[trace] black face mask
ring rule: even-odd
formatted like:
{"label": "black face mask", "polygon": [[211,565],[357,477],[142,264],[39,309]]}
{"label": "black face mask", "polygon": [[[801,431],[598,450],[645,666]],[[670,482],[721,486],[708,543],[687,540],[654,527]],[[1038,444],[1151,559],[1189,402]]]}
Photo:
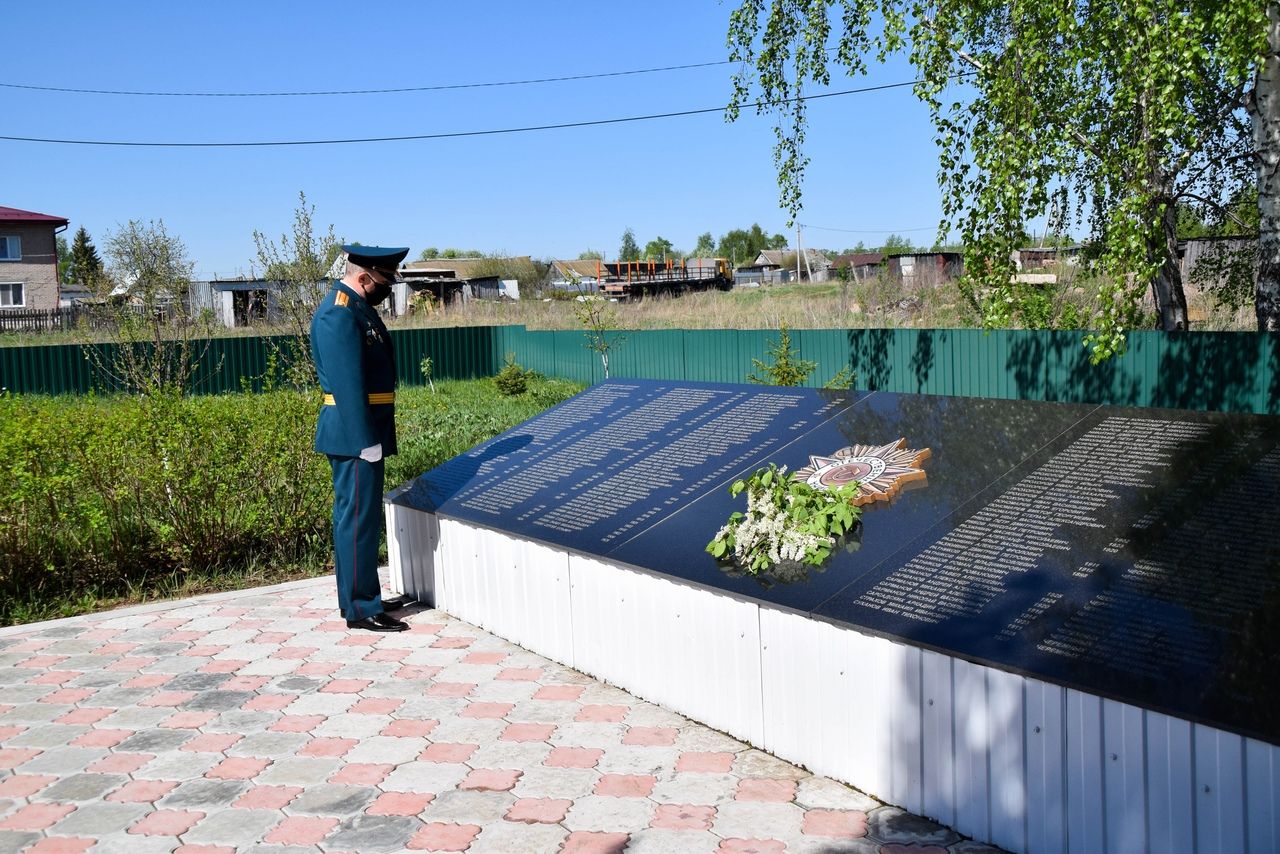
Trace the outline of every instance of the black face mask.
{"label": "black face mask", "polygon": [[387,282],[376,282],[366,293],[366,300],[370,306],[377,306],[383,302],[391,293],[391,283]]}

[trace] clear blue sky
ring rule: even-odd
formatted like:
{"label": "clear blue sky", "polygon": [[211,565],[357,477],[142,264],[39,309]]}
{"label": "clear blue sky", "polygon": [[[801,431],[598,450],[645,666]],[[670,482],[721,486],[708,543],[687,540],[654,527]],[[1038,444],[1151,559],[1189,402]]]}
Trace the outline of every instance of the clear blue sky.
{"label": "clear blue sky", "polygon": [[[160,219],[184,241],[201,275],[246,273],[254,259],[253,229],[277,236],[289,226],[299,190],[306,191],[320,225],[335,224],[338,236],[368,244],[473,248],[545,257],[573,257],[589,247],[616,256],[623,228],[632,227],[641,245],[659,234],[687,251],[701,232],[721,233],[757,221],[769,231],[784,231],[772,158],[772,119],[746,115],[733,125],[712,114],[619,125],[458,139],[307,147],[228,149],[105,148],[1,141],[6,163],[0,204],[58,215],[88,228],[95,240],[129,219]],[[378,3],[276,1],[199,3],[81,2],[12,5],[5,13],[6,45],[0,57],[0,83],[100,89],[237,92],[377,88],[485,82],[606,72],[723,60],[730,2]],[[722,106],[729,100],[731,65],[594,80],[435,92],[290,98],[168,98],[74,94],[0,88],[4,135],[138,141],[237,141],[392,136],[550,124]],[[839,249],[863,241],[874,246],[892,231],[931,244],[939,214],[936,152],[927,113],[907,88],[812,101],[803,223],[866,233],[806,230],[805,243]],[[854,81],[833,75],[833,90],[909,80],[913,70],[900,61]]]}

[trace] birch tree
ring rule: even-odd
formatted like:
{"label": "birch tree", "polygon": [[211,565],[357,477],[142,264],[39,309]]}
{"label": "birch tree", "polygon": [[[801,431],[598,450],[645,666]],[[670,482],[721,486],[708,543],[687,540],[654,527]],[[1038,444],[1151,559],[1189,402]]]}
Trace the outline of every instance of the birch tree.
{"label": "birch tree", "polygon": [[[1036,286],[1016,282],[1012,253],[1027,221],[1055,212],[1058,232],[1082,226],[1089,234],[1093,265],[1105,278],[1099,315],[1087,340],[1099,360],[1123,350],[1126,330],[1143,323],[1143,296],[1150,291],[1160,330],[1187,329],[1188,319],[1177,254],[1177,205],[1192,202],[1218,212],[1243,185],[1263,181],[1255,147],[1261,121],[1246,110],[1266,44],[1267,16],[1263,5],[1240,0],[1124,0],[1045,3],[1037,0],[746,0],[730,16],[730,58],[742,62],[728,116],[733,119],[746,104],[759,100],[759,111],[778,115],[776,154],[782,205],[795,217],[800,208],[804,168],[805,84],[828,84],[832,66],[860,75],[875,61],[905,53],[920,74],[914,92],[928,106],[936,132],[944,213],[939,232],[956,230],[965,242],[965,295],[988,327],[1053,323],[1039,308],[1044,296]],[[1279,108],[1258,98],[1257,117]],[[1280,250],[1269,263],[1280,271]]]}

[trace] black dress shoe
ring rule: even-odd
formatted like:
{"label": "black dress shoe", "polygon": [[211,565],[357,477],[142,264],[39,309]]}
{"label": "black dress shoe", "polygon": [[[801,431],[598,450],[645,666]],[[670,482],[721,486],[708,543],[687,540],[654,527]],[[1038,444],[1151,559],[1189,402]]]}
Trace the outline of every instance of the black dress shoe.
{"label": "black dress shoe", "polygon": [[360,629],[377,632],[400,632],[409,629],[408,624],[391,617],[384,613],[381,613],[357,620],[347,620],[347,628]]}

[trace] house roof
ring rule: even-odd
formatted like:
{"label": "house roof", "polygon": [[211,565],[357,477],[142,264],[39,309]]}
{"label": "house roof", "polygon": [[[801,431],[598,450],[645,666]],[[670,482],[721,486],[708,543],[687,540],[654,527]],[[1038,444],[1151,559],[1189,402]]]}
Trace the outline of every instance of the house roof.
{"label": "house roof", "polygon": [[514,261],[524,263],[532,263],[531,256],[515,256],[507,259],[483,258],[457,258],[451,259],[439,258],[412,262],[402,266],[401,271],[407,273],[433,271],[452,271],[457,278],[466,279],[492,276],[494,269],[494,265],[503,261]]}
{"label": "house roof", "polygon": [[[796,253],[795,249],[788,248],[780,250],[762,250],[757,257],[757,262],[756,266],[760,266],[760,258],[764,259],[763,263],[781,265],[783,258],[787,255]],[[811,266],[820,264],[831,265],[828,258],[822,251],[807,247],[804,251]]]}
{"label": "house roof", "polygon": [[832,265],[837,268],[846,267],[855,267],[880,264],[884,257],[882,253],[876,252],[866,252],[864,253],[857,253],[841,254],[837,255],[832,258]]}
{"label": "house roof", "polygon": [[0,206],[0,222],[42,222],[61,225],[68,225],[68,220],[60,217],[3,206]]}
{"label": "house roof", "polygon": [[607,272],[605,262],[592,259],[577,259],[573,260],[554,260],[553,264],[555,268],[561,275],[570,272],[581,278],[595,278],[597,274]]}

